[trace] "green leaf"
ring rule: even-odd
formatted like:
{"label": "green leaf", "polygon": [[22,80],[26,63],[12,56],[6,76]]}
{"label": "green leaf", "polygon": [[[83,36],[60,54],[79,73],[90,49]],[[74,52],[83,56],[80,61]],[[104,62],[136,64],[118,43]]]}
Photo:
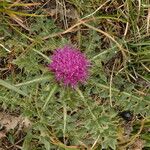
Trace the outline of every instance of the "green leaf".
{"label": "green leaf", "polygon": [[27,96],[28,97],[27,93],[26,93],[23,91],[17,88],[13,85],[10,84],[5,81],[0,79],[0,85],[1,85],[9,89],[18,93],[19,94],[24,95],[22,96]]}
{"label": "green leaf", "polygon": [[39,139],[42,144],[44,144],[44,146],[46,150],[50,150],[51,146],[50,145],[49,139],[45,137],[42,137],[42,135]]}
{"label": "green leaf", "polygon": [[21,83],[15,85],[15,86],[19,86],[30,85],[30,84],[39,82],[44,81],[48,81],[52,78],[51,77],[49,74],[48,76],[38,77],[28,81]]}
{"label": "green leaf", "polygon": [[25,138],[23,143],[22,150],[29,150],[31,148],[31,144],[30,144],[32,139],[32,135],[29,131]]}

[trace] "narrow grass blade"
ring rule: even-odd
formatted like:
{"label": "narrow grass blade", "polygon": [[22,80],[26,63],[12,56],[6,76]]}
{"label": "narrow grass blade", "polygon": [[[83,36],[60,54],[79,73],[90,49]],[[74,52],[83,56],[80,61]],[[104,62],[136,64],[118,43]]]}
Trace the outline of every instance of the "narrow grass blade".
{"label": "narrow grass blade", "polygon": [[8,14],[15,14],[21,16],[35,17],[43,17],[47,15],[43,15],[31,14],[20,12],[15,11],[6,9],[0,9],[0,13],[1,12]]}
{"label": "narrow grass blade", "polygon": [[96,117],[93,113],[89,105],[88,104],[86,99],[85,99],[83,94],[79,88],[76,89],[76,90],[79,95],[84,103],[87,107],[87,109],[88,109],[91,116],[93,120],[97,125],[99,129],[99,130],[101,134],[102,128],[98,122],[97,118]]}
{"label": "narrow grass blade", "polygon": [[12,52],[10,50],[5,47],[1,44],[0,45],[0,46],[8,52]]}
{"label": "narrow grass blade", "polygon": [[13,85],[10,84],[5,81],[0,79],[0,85],[1,85],[9,89],[18,93],[19,94],[24,95],[22,96],[27,96],[28,98],[28,95],[24,92],[21,90],[17,88]]}
{"label": "narrow grass blade", "polygon": [[66,142],[65,138],[66,136],[66,131],[67,117],[67,108],[65,102],[63,105],[63,119],[64,123],[62,124],[64,124],[63,131],[63,140],[65,144]]}
{"label": "narrow grass blade", "polygon": [[44,77],[39,77],[25,82],[14,85],[17,86],[21,86],[28,85],[34,83],[41,82],[42,81],[46,81],[50,80],[51,76],[42,76]]}
{"label": "narrow grass blade", "polygon": [[41,5],[41,3],[14,3],[12,4],[8,4],[9,8],[14,7],[21,7],[19,6],[24,7],[29,7],[34,6]]}
{"label": "narrow grass blade", "polygon": [[9,25],[9,26],[22,36],[28,39],[33,42],[34,40],[25,34],[20,31],[9,22],[5,19],[5,20]]}
{"label": "narrow grass blade", "polygon": [[92,58],[91,57],[91,61],[94,61],[96,59],[109,52],[113,50],[111,49],[118,47],[116,46],[113,47],[102,52],[96,55]]}
{"label": "narrow grass blade", "polygon": [[[125,92],[121,92],[122,94],[136,99],[145,101],[142,97],[139,97],[130,93],[123,91]],[[110,87],[106,85],[98,83],[95,83],[97,86],[108,90],[110,89]],[[112,92],[115,92],[120,93],[120,90],[119,90],[115,88],[113,88],[111,87]],[[146,102],[150,103],[149,101],[146,101]]]}
{"label": "narrow grass blade", "polygon": [[56,90],[57,89],[57,85],[56,84],[50,92],[48,96],[42,109],[43,111],[47,108],[46,107],[48,104],[52,96]]}
{"label": "narrow grass blade", "polygon": [[40,55],[44,58],[49,62],[50,62],[50,58],[49,57],[45,55],[41,52],[35,49],[32,50],[34,51]]}

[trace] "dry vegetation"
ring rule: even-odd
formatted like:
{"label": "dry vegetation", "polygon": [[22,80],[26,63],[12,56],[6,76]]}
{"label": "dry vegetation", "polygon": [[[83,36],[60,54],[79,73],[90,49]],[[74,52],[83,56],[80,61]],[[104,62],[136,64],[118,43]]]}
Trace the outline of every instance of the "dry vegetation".
{"label": "dry vegetation", "polygon": [[[150,0],[49,0],[11,0],[0,0],[0,111],[0,150],[64,150],[102,150],[150,150],[150,97],[149,93],[150,85]],[[90,75],[86,85],[81,85],[75,90],[63,87],[56,82],[52,73],[48,70],[47,65],[54,50],[67,44],[71,44],[80,49],[88,58],[91,62]]]}

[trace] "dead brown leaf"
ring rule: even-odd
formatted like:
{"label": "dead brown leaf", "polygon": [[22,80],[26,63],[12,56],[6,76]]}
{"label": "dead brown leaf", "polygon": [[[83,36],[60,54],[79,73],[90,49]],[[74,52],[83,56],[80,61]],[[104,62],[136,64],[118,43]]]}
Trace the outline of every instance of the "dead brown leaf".
{"label": "dead brown leaf", "polygon": [[0,124],[2,128],[2,130],[0,132],[0,139],[6,136],[7,132],[9,132],[12,128],[12,130],[16,128],[19,130],[23,128],[27,128],[32,125],[31,124],[31,123],[29,119],[25,117],[19,116],[17,117],[13,115],[8,114],[4,112],[0,112]]}
{"label": "dead brown leaf", "polygon": [[144,141],[140,139],[137,139],[129,149],[130,150],[142,150],[144,146]]}
{"label": "dead brown leaf", "polygon": [[5,136],[6,138],[6,133],[4,131],[0,131],[0,139],[4,138]]}
{"label": "dead brown leaf", "polygon": [[0,113],[0,120],[1,126],[5,127],[5,130],[8,131],[11,129],[14,129],[17,125],[19,121],[19,118],[5,113]]}

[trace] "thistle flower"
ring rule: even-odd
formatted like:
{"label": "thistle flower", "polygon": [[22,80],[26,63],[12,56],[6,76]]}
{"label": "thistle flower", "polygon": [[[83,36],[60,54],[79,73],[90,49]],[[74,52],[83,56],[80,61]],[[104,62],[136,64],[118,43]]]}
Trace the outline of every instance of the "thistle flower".
{"label": "thistle flower", "polygon": [[85,56],[78,50],[77,49],[70,46],[65,46],[62,48],[60,48],[56,50],[52,56],[51,60],[53,61],[49,64],[49,69],[53,72],[54,72],[56,79],[58,82],[62,82],[64,85],[68,86],[68,85],[74,88],[75,87],[76,87],[79,82],[84,83],[88,76],[88,73],[89,63]]}

